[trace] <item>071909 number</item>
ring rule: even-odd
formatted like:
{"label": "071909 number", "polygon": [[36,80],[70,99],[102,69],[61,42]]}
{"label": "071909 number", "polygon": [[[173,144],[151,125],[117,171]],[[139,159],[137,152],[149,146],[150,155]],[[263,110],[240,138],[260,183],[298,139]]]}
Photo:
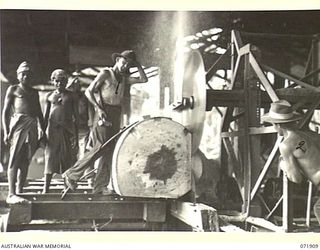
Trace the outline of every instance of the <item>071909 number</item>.
{"label": "071909 number", "polygon": [[300,244],[300,248],[305,249],[315,249],[319,247],[319,245],[317,244]]}

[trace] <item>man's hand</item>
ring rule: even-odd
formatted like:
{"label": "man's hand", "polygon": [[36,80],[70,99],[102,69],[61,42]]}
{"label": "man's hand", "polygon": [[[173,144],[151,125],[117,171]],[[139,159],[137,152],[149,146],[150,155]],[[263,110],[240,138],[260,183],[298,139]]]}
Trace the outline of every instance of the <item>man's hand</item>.
{"label": "man's hand", "polygon": [[107,118],[106,112],[103,110],[99,108],[97,111],[100,119],[102,120],[106,120]]}
{"label": "man's hand", "polygon": [[4,144],[7,145],[11,144],[10,143],[10,139],[8,134],[6,133],[5,132],[4,137],[3,141],[4,139]]}

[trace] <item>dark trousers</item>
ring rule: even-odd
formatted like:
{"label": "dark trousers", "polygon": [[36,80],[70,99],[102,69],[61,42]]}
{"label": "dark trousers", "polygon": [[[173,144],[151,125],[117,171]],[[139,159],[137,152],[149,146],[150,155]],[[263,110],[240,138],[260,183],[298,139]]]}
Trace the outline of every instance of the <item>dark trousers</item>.
{"label": "dark trousers", "polygon": [[93,148],[89,152],[85,153],[84,157],[76,162],[72,167],[67,170],[64,174],[65,175],[72,180],[77,181],[81,178],[88,167],[96,161],[99,160],[96,177],[94,183],[93,192],[95,193],[100,191],[108,185],[110,179],[110,175],[112,163],[112,157],[115,145],[115,141],[112,142],[102,151],[99,149],[102,144],[111,138],[114,134],[118,133],[120,129],[121,111],[121,106],[116,106],[106,105],[107,121],[111,122],[113,126],[99,126],[98,123],[99,118],[96,112],[93,123],[92,132],[93,144]]}

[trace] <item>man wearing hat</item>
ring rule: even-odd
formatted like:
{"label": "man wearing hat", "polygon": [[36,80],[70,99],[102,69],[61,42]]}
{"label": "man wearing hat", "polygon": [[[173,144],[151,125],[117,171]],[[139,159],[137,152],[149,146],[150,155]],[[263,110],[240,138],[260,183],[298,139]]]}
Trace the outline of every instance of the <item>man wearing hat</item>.
{"label": "man wearing hat", "polygon": [[[292,110],[291,104],[284,100],[280,100],[271,104],[270,112],[263,116],[262,117],[262,121],[272,123],[280,136],[284,136],[279,148],[281,154],[280,167],[286,174],[289,180],[296,183],[301,183],[304,177],[310,181],[320,189],[320,135],[310,130],[297,130],[297,122],[303,117]],[[320,198],[314,206],[314,213],[320,225]]]}
{"label": "man wearing hat", "polygon": [[44,127],[44,121],[40,105],[38,91],[31,87],[31,70],[30,65],[26,62],[22,62],[17,69],[17,77],[19,84],[10,86],[7,91],[4,102],[2,122],[3,122],[4,134],[4,143],[10,145],[10,153],[8,165],[8,174],[9,192],[6,201],[8,204],[23,203],[28,201],[16,195],[16,193],[22,193],[24,184],[26,179],[30,162],[38,146],[38,121],[42,129],[43,141],[45,138]]}
{"label": "man wearing hat", "polygon": [[[138,83],[144,83],[148,81],[147,77],[141,66],[137,61],[135,52],[131,50],[126,50],[121,53],[115,53],[111,55],[114,62],[114,67],[104,67],[84,93],[95,108],[95,114],[92,131],[93,144],[93,148],[91,152],[105,142],[120,130],[121,113],[121,109],[124,99],[124,92],[127,85]],[[107,188],[110,177],[111,163],[114,145],[114,142],[95,163],[95,167],[97,168],[97,174],[94,183],[93,192],[96,193],[110,194],[112,192]],[[90,161],[90,151],[81,161],[76,163],[72,168],[65,172],[63,176],[71,189],[75,189],[75,183],[83,174],[87,167],[87,160]],[[131,77],[129,70],[130,67],[137,67],[139,73],[139,77]]]}

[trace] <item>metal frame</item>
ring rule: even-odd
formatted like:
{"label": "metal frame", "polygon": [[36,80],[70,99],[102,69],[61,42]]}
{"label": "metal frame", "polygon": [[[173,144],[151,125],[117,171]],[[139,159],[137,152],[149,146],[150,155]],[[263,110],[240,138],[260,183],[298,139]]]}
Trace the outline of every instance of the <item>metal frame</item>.
{"label": "metal frame", "polygon": [[[259,135],[263,133],[274,133],[275,131],[271,128],[259,128],[260,124],[260,115],[259,111],[262,106],[261,100],[262,96],[259,84],[262,84],[268,95],[269,99],[269,103],[283,98],[283,94],[274,89],[263,71],[269,71],[282,78],[288,79],[298,85],[317,94],[320,92],[320,88],[317,83],[318,78],[320,59],[316,53],[320,46],[319,37],[315,36],[310,51],[304,77],[298,79],[280,71],[259,63],[254,50],[255,48],[250,44],[243,45],[240,32],[233,30],[231,33],[231,80],[228,90],[221,91],[217,90],[207,90],[207,110],[210,110],[210,101],[220,95],[221,98],[213,105],[218,104],[217,106],[227,106],[223,113],[221,130],[222,140],[221,156],[222,174],[229,172],[222,167],[227,165],[229,157],[232,163],[231,169],[235,174],[243,199],[243,205],[241,217],[246,222],[264,227],[266,223],[260,220],[253,220],[250,216],[250,205],[254,200],[261,185],[277,153],[282,138],[278,137],[272,150],[260,174],[255,172],[257,172],[259,163],[257,159],[260,155],[260,144]],[[282,201],[283,207],[283,227],[271,226],[269,221],[267,227],[286,232],[292,231],[292,209],[290,205],[292,199],[290,183],[284,174],[283,181],[283,195],[273,208],[268,210],[270,211],[266,218],[268,220]],[[315,109],[320,107],[320,98],[313,102],[310,106],[306,105],[306,98],[299,100],[295,107],[297,108],[303,106],[309,109],[299,126],[302,127],[309,121]],[[307,225],[309,225],[310,217],[311,188],[309,185],[307,220]],[[234,121],[239,124],[239,130],[230,132],[230,124]],[[239,116],[232,116],[236,107],[242,108]],[[211,67],[206,76],[214,76],[213,70],[218,70],[214,67]],[[304,81],[312,77],[315,79],[311,85]],[[227,101],[223,100],[222,95],[231,97]],[[239,154],[237,159],[237,154],[241,147],[246,149]],[[253,133],[254,128],[257,130]],[[308,97],[308,93],[304,96]],[[231,142],[233,139],[233,146]]]}

